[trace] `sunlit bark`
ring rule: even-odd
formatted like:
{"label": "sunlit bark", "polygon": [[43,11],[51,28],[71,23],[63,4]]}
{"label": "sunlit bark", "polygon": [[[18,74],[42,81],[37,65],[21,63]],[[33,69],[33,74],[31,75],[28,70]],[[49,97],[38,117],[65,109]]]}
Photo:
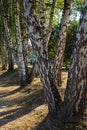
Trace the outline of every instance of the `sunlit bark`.
{"label": "sunlit bark", "polygon": [[81,16],[78,28],[76,34],[76,41],[74,45],[74,48],[73,53],[71,59],[71,65],[68,77],[67,87],[66,89],[64,101],[64,105],[62,118],[70,118],[68,117],[72,116],[77,114],[75,113],[82,114],[87,106],[87,33],[86,35],[87,31],[87,0],[85,0],[85,3],[83,7]]}
{"label": "sunlit bark", "polygon": [[[56,87],[54,86],[52,86],[49,77],[49,65],[48,60],[47,45],[47,41],[41,36],[40,27],[38,24],[38,23],[35,12],[34,7],[35,9],[34,4],[35,1],[31,0],[28,1],[28,2],[25,0],[23,0],[23,4],[25,13],[26,21],[27,19],[27,25],[29,30],[28,34],[29,33],[30,38],[33,48],[34,52],[36,56],[36,59],[37,63],[40,76],[40,78],[42,82],[45,95],[48,105],[50,113],[55,112],[57,111],[57,107],[59,102],[58,95],[59,97],[58,91],[56,89],[52,89]],[[56,91],[56,95],[54,94]]]}
{"label": "sunlit bark", "polygon": [[18,62],[19,76],[20,86],[23,87],[27,84],[26,79],[26,73],[24,60],[23,55],[22,42],[21,34],[20,29],[19,17],[17,7],[17,0],[14,0],[14,5],[15,13],[15,17],[16,31],[17,38],[18,52]]}
{"label": "sunlit bark", "polygon": [[57,0],[53,0],[53,1],[50,13],[49,25],[47,31],[46,36],[47,42],[48,44],[51,34],[52,30],[54,23],[53,25],[53,20],[55,12],[55,8],[56,6]]}
{"label": "sunlit bark", "polygon": [[28,33],[26,24],[23,10],[23,6],[21,3],[21,8],[20,17],[20,21],[21,25],[20,23],[21,27],[21,36],[22,42],[23,56],[24,62],[26,74],[26,81],[28,82],[27,78],[28,79],[29,78],[28,75],[29,71],[28,73],[28,34],[26,33]]}
{"label": "sunlit bark", "polygon": [[67,33],[69,21],[70,15],[71,7],[73,0],[65,0],[64,3],[64,7],[61,20],[61,23],[59,35],[57,43],[57,49],[55,59],[54,74],[54,76],[56,84],[58,87],[61,86],[61,72],[63,61],[65,47],[66,43]]}

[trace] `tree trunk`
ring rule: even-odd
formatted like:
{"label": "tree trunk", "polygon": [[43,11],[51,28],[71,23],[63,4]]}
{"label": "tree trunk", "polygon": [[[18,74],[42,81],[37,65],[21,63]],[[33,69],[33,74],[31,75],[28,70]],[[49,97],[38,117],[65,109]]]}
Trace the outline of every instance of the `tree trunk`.
{"label": "tree trunk", "polygon": [[46,39],[47,39],[47,43],[48,43],[51,35],[52,29],[54,24],[53,23],[54,13],[57,1],[58,0],[53,0],[52,7],[51,6],[50,16],[49,25],[47,31],[45,40]]}
{"label": "tree trunk", "polygon": [[3,35],[1,35],[1,41],[0,39],[1,45],[1,60],[2,66],[2,70],[5,70],[7,66],[7,60],[5,47],[3,37]]}
{"label": "tree trunk", "polygon": [[21,3],[22,8],[21,6],[20,20],[21,26],[21,31],[22,43],[23,55],[25,67],[26,75],[27,84],[28,82],[28,72],[29,74],[28,69],[28,32],[26,24],[24,15],[23,8],[22,4]]}
{"label": "tree trunk", "polygon": [[30,84],[34,78],[37,74],[38,73],[38,69],[36,61],[35,61],[32,68],[29,73],[28,76],[28,83]]}
{"label": "tree trunk", "polygon": [[73,53],[71,57],[71,65],[68,78],[67,86],[65,94],[64,102],[64,106],[62,115],[62,119],[66,119],[73,116],[77,114],[82,114],[86,107],[87,103],[87,33],[86,35],[87,29],[87,1],[85,0],[85,3],[83,7],[81,16],[78,28],[76,34],[76,41],[74,45],[74,49]]}
{"label": "tree trunk", "polygon": [[13,44],[11,44],[11,40],[9,32],[9,30],[6,17],[4,12],[3,3],[1,3],[2,5],[1,4],[2,10],[2,14],[1,12],[3,21],[5,32],[6,41],[7,45],[8,55],[8,71],[12,71],[13,70],[13,66],[12,53],[12,49],[9,47]]}
{"label": "tree trunk", "polygon": [[45,23],[46,25],[45,12],[45,1],[44,0],[40,0],[40,4],[39,2],[40,6],[40,23],[41,35],[44,36],[46,32]]}
{"label": "tree trunk", "polygon": [[[47,41],[47,45],[46,45],[47,47],[50,37],[52,31],[53,23],[54,12],[56,4],[56,0],[53,0],[53,3],[51,9],[50,17],[49,24],[47,32],[46,31],[45,24],[46,26],[45,12],[45,4],[44,0],[40,0],[40,4],[39,2],[40,6],[40,26],[41,36]],[[28,77],[27,80],[28,78],[28,83],[31,83],[35,75],[37,75],[37,72],[38,70],[36,66],[37,66],[35,63],[34,65],[29,74],[28,73]]]}
{"label": "tree trunk", "polygon": [[17,7],[18,9],[17,5],[17,1],[15,0],[14,0],[14,5],[15,13],[15,17],[16,31],[17,37],[18,51],[18,62],[19,76],[20,86],[23,87],[27,84],[26,76],[26,72],[24,60],[23,55],[22,42],[21,34],[20,30],[20,26],[18,12]]}
{"label": "tree trunk", "polygon": [[64,7],[62,15],[61,23],[59,35],[57,45],[57,49],[55,59],[54,74],[54,76],[56,84],[58,87],[61,86],[61,81],[62,83],[61,78],[62,66],[63,62],[63,58],[66,42],[66,40],[68,27],[70,15],[71,7],[73,0],[65,0],[64,3]]}
{"label": "tree trunk", "polygon": [[[46,47],[47,43],[41,35],[41,34],[40,30],[41,31],[37,21],[36,14],[34,8],[35,8],[34,6],[34,2],[36,1],[31,0],[33,1],[29,0],[28,2],[25,0],[23,0],[24,9],[25,13],[26,21],[27,19],[27,24],[29,31],[29,35],[33,48],[34,52],[36,56],[36,60],[38,67],[39,72],[41,81],[42,82],[45,95],[48,105],[49,111],[50,113],[54,113],[57,112],[58,102],[59,104],[60,99],[58,99],[58,95],[59,95],[58,91],[56,89],[53,90],[52,88],[54,87],[55,88],[55,86],[52,86],[49,78],[49,65],[48,61],[47,46]],[[56,93],[56,96],[54,96],[55,94],[53,93]]]}

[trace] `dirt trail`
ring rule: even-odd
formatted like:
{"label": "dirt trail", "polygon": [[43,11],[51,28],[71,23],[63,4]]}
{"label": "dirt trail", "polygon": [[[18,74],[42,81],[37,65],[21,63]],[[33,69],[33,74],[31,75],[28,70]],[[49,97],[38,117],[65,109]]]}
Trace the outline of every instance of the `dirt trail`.
{"label": "dirt trail", "polygon": [[[42,88],[41,83],[39,78],[35,78],[33,82],[29,85],[27,85],[25,89],[20,89],[18,83],[19,83],[18,79],[18,75],[17,70],[16,70],[12,72],[0,71],[0,130],[36,130],[38,127],[38,130],[47,130],[47,129],[44,125],[44,123],[43,123],[47,115],[48,111],[47,106],[44,101],[44,97]],[[60,88],[60,91],[62,95],[64,92],[65,87],[66,83],[67,74],[68,73],[64,72],[63,73],[62,81],[63,80],[62,88]],[[85,130],[85,125],[87,122],[86,122],[80,126],[83,127],[84,125],[84,129],[82,128],[84,130]],[[67,130],[65,129],[59,129],[62,130]],[[70,130],[72,129],[67,129]],[[74,130],[73,128],[72,130]],[[42,123],[42,126],[41,124]]]}
{"label": "dirt trail", "polygon": [[4,73],[0,72],[0,130],[32,130],[36,128],[39,124],[45,117],[47,113],[47,107],[45,103],[44,105],[44,99],[43,92],[41,86],[41,84],[39,78],[35,78],[33,83],[29,85],[24,89],[23,90],[19,89],[18,80],[18,76],[17,71],[16,71],[12,73],[3,71],[3,72]]}

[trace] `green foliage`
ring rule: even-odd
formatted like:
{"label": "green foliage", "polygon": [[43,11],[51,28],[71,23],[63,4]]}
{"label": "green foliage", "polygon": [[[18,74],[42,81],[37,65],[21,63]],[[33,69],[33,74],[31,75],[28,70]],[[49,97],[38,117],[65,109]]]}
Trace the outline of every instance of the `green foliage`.
{"label": "green foliage", "polygon": [[[76,30],[78,25],[78,21],[74,20],[72,22],[71,20],[69,26],[68,31],[66,43],[66,46],[64,56],[64,62],[65,62],[67,63],[63,63],[66,64],[68,63],[69,64],[72,51],[73,47],[73,45],[75,38]],[[49,57],[54,58],[55,56],[56,47],[56,43],[58,38],[59,32],[59,24],[57,25],[55,25],[50,39],[48,47]]]}
{"label": "green foliage", "polygon": [[71,55],[73,47],[73,44],[75,39],[77,26],[78,26],[78,21],[74,20],[75,21],[71,21],[69,26],[68,31],[66,43],[65,52],[64,57],[64,61],[70,60]]}
{"label": "green foliage", "polygon": [[[58,0],[56,6],[56,8],[63,9],[64,5],[64,0]],[[54,0],[46,0],[46,4],[47,6],[51,6],[53,1]]]}
{"label": "green foliage", "polygon": [[85,0],[74,0],[73,5],[74,6],[72,6],[74,10],[76,10],[81,11],[84,1]]}
{"label": "green foliage", "polygon": [[[82,7],[84,0],[74,0],[72,8],[72,12],[71,21],[69,27],[68,33],[67,42],[65,53],[65,59],[64,61],[68,60],[69,58],[70,60],[70,56],[72,51],[72,45],[74,40],[75,34],[76,29],[78,22],[73,19],[77,19],[78,21],[78,16],[80,11],[82,8]],[[64,6],[64,0],[58,0],[56,6],[54,18],[54,26],[50,40],[48,47],[49,54],[50,55],[48,56],[53,58],[55,54],[56,47],[56,43],[58,38],[59,32],[59,27],[62,11],[62,10]],[[16,45],[16,32],[15,28],[14,11],[13,0],[3,0],[6,16],[8,20],[9,30],[10,30],[11,38],[13,44]],[[50,15],[50,11],[52,4],[53,0],[45,0],[45,3],[46,7],[45,5],[46,21],[46,25],[44,26],[48,27],[49,19]],[[39,6],[39,1],[36,1],[35,6],[36,11],[38,19],[39,21],[39,15],[40,11]],[[4,33],[3,22],[1,18],[1,14],[0,17],[0,36],[3,31]],[[20,4],[19,0],[18,0],[19,4],[19,14],[20,12],[20,8],[21,4]]]}
{"label": "green foliage", "polygon": [[57,3],[57,8],[62,9],[63,9],[64,5],[64,0],[58,0]]}
{"label": "green foliage", "polygon": [[48,53],[50,58],[54,58],[55,56],[56,44],[59,32],[59,24],[57,25],[55,25],[52,32],[48,46]]}

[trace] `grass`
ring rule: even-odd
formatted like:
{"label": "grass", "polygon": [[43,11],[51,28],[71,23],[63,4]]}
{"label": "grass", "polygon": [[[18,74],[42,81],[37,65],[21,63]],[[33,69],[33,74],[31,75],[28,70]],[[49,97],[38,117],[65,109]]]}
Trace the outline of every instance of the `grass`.
{"label": "grass", "polygon": [[[23,89],[20,89],[19,86],[18,73],[17,69],[16,69],[11,72],[4,71],[0,71],[0,130],[48,130],[48,129],[45,124],[46,118],[48,113],[48,109],[46,104],[45,101],[42,86],[39,77],[35,78],[34,79],[32,83],[28,85]],[[58,129],[59,130],[86,130],[87,128],[86,124],[87,122],[87,116],[86,116],[84,121],[83,121],[78,124],[72,124],[74,123],[68,124],[59,124]],[[67,76],[67,72],[63,72],[62,77],[63,82],[62,83],[62,87],[60,88],[60,92],[63,99],[63,97],[65,89]]]}

